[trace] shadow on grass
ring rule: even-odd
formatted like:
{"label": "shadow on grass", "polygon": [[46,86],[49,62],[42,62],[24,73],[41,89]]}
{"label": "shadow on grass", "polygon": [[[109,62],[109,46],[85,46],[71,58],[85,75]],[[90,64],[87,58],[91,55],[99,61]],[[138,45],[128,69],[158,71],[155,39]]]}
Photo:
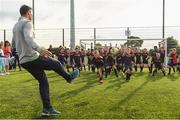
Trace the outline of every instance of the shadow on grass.
{"label": "shadow on grass", "polygon": [[110,109],[110,110],[115,111],[118,109],[119,109],[119,107],[130,100],[135,94],[136,93],[140,90],[146,85],[148,85],[146,84],[150,81],[147,80],[146,81],[133,91],[128,95],[126,96],[128,97],[126,97],[122,100],[116,104],[111,108]]}
{"label": "shadow on grass", "polygon": [[[106,88],[106,90],[111,89],[115,87],[119,88],[117,90],[121,88],[122,85],[127,83],[132,81],[130,80],[131,81],[126,81],[124,77],[126,77],[122,75],[124,74],[119,74],[120,78],[118,78],[114,80],[109,82],[110,83],[115,83],[111,85]],[[133,77],[137,78],[142,77],[143,77],[148,74],[144,72],[135,72],[137,73],[133,73]]]}
{"label": "shadow on grass", "polygon": [[[129,82],[124,80],[124,81],[118,79],[116,79],[110,82],[112,84],[105,88],[107,89],[104,90],[114,89],[112,88],[118,87],[119,90],[123,84],[127,83]],[[113,83],[114,83],[114,84],[113,85]]]}
{"label": "shadow on grass", "polygon": [[165,77],[167,76],[165,76],[160,72],[159,72],[155,74],[155,76],[150,75],[152,74],[147,74],[149,75],[145,77],[146,80],[154,82],[162,79]]}
{"label": "shadow on grass", "polygon": [[174,81],[178,80],[179,77],[174,75],[176,74],[174,73],[170,74],[172,75],[167,75],[167,79],[172,80],[170,81]]}
{"label": "shadow on grass", "polygon": [[20,70],[13,71],[15,70],[10,70],[10,75],[13,75],[11,76],[16,75],[26,74],[29,73],[25,70],[19,71]]}
{"label": "shadow on grass", "polygon": [[30,82],[36,80],[35,78],[30,78],[32,79],[23,80],[22,83],[25,83]]}
{"label": "shadow on grass", "polygon": [[84,86],[78,89],[77,89],[70,91],[67,92],[62,94],[63,95],[61,95],[57,97],[61,99],[62,98],[66,98],[67,96],[67,98],[76,96],[78,93],[79,95],[79,93],[91,88],[92,87],[96,84],[97,86],[97,82],[98,83],[96,79],[97,79],[96,76],[97,75],[94,75],[91,77],[86,76],[88,75],[88,73],[84,73],[83,76],[80,77],[80,79],[84,80],[82,82],[86,83]]}
{"label": "shadow on grass", "polygon": [[[62,76],[60,76],[56,73],[52,72],[54,73],[50,73],[46,74],[48,79],[51,78],[60,77]],[[32,78],[27,80],[22,81],[22,83],[30,82],[35,80],[36,81],[37,81],[33,76],[29,74],[29,76],[32,76]],[[52,82],[52,81],[48,81],[51,82]],[[57,81],[58,81],[58,80],[57,79]],[[53,82],[54,82],[55,81],[53,81]]]}
{"label": "shadow on grass", "polygon": [[40,116],[38,117],[33,117],[30,119],[45,119],[43,120],[48,119],[57,119],[58,117],[59,116],[54,117],[56,116]]}
{"label": "shadow on grass", "polygon": [[133,75],[135,78],[142,77],[148,74],[145,72],[134,72]]}
{"label": "shadow on grass", "polygon": [[72,84],[78,84],[86,82],[88,82],[88,81],[93,79],[94,80],[99,78],[96,76],[96,73],[90,72],[83,72],[83,74],[80,74],[80,79],[82,80],[79,80]]}
{"label": "shadow on grass", "polygon": [[79,103],[78,103],[73,106],[77,108],[86,106],[90,103],[88,101],[84,101]]}
{"label": "shadow on grass", "polygon": [[48,78],[61,77],[61,76],[54,72],[46,74]]}
{"label": "shadow on grass", "polygon": [[[121,80],[125,80],[125,77],[123,73],[122,72],[118,72],[118,77],[116,77],[114,73],[113,75],[111,74],[106,78],[105,79],[109,80],[107,79],[112,79],[114,80],[110,80],[109,83],[113,83]],[[114,76],[114,78],[111,77]],[[115,77],[115,81],[114,79]]]}

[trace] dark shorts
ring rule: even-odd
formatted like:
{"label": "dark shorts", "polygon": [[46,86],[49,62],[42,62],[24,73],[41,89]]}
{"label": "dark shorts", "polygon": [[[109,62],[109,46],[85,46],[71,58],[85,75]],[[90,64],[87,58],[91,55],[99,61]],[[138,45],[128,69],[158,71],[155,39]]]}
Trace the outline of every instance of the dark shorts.
{"label": "dark shorts", "polygon": [[123,66],[123,64],[121,63],[117,63],[116,66]]}
{"label": "dark shorts", "polygon": [[148,61],[147,60],[143,60],[143,64],[148,64]]}
{"label": "dark shorts", "polygon": [[82,63],[84,63],[84,57],[80,58],[82,59]]}
{"label": "dark shorts", "polygon": [[92,64],[92,60],[88,58],[88,63],[87,61],[88,65]]}
{"label": "dark shorts", "polygon": [[155,68],[162,69],[162,67],[163,67],[161,63],[155,63]]}
{"label": "dark shorts", "polygon": [[75,65],[76,68],[80,68],[81,66],[80,62],[76,62]]}
{"label": "dark shorts", "polygon": [[136,61],[136,64],[141,64],[141,61]]}
{"label": "dark shorts", "polygon": [[132,72],[132,64],[126,64],[124,65],[125,69],[130,69]]}
{"label": "dark shorts", "polygon": [[97,68],[100,68],[104,66],[104,64],[103,60],[101,60],[95,63],[95,64]]}

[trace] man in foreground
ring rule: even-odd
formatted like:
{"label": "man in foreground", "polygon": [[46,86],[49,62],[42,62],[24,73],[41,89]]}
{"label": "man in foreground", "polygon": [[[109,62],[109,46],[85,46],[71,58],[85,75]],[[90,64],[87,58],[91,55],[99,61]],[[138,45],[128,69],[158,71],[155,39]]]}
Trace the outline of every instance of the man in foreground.
{"label": "man in foreground", "polygon": [[25,5],[21,6],[20,11],[21,16],[18,21],[15,25],[13,29],[13,34],[12,47],[16,49],[19,56],[21,66],[27,70],[30,73],[38,80],[39,84],[39,89],[43,105],[43,110],[42,115],[49,116],[55,115],[59,115],[60,113],[53,108],[50,101],[49,92],[49,85],[48,80],[44,71],[45,70],[52,70],[59,74],[60,75],[69,83],[78,76],[79,76],[79,70],[74,70],[72,74],[68,74],[64,69],[60,62],[50,57],[52,53],[42,47],[38,46],[34,41],[34,37],[32,23],[31,24],[32,18],[32,9],[28,6]]}

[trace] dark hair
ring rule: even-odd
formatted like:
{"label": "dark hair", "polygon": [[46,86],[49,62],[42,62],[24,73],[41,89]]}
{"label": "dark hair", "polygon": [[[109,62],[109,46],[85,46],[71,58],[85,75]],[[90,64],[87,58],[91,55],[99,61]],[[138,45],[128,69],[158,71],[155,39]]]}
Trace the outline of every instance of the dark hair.
{"label": "dark hair", "polygon": [[26,14],[28,11],[32,9],[32,8],[26,5],[22,5],[20,9],[20,12],[21,16]]}
{"label": "dark hair", "polygon": [[4,47],[8,46],[5,44],[9,44],[10,46],[10,42],[9,41],[5,41],[4,43]]}
{"label": "dark hair", "polygon": [[154,49],[157,49],[159,47],[155,46],[154,45]]}

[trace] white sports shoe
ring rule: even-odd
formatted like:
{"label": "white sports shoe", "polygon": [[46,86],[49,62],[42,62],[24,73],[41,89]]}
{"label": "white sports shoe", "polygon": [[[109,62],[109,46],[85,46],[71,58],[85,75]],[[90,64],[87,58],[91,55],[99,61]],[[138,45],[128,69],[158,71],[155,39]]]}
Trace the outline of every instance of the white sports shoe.
{"label": "white sports shoe", "polygon": [[3,73],[0,73],[0,76],[5,76],[7,74]]}
{"label": "white sports shoe", "polygon": [[6,71],[6,75],[9,75],[11,73],[7,72]]}

